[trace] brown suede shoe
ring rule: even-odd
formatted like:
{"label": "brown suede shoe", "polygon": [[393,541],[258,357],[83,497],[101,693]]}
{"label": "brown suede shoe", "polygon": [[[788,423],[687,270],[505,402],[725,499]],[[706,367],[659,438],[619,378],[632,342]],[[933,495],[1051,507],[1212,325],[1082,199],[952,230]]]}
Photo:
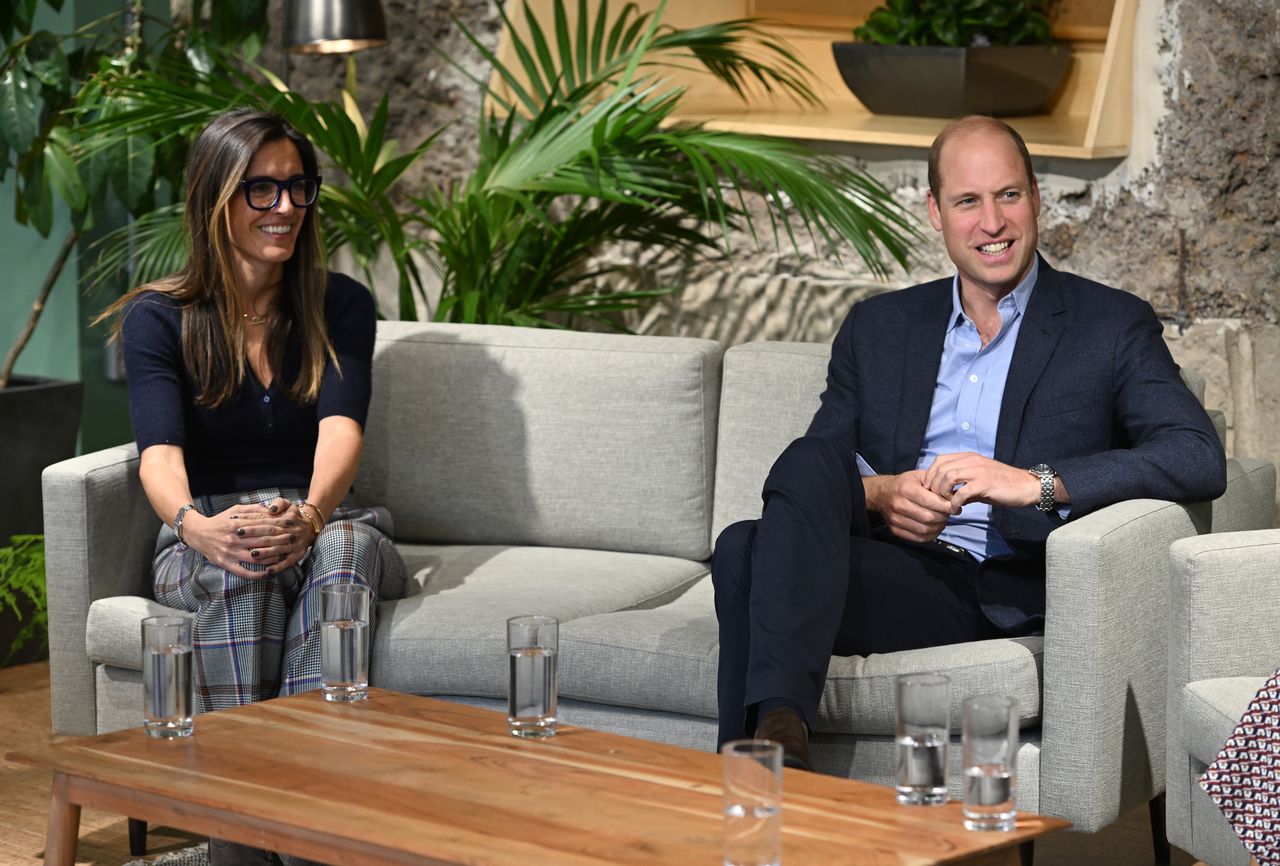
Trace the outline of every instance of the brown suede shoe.
{"label": "brown suede shoe", "polygon": [[794,711],[787,707],[778,707],[768,712],[760,721],[754,734],[755,738],[771,740],[782,744],[784,766],[811,771],[809,748],[809,732],[803,719]]}

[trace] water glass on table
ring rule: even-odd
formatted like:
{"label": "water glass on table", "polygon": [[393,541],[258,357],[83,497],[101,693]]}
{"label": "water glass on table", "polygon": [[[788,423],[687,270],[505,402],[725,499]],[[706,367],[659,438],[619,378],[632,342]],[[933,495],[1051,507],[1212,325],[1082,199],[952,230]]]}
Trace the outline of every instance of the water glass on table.
{"label": "water glass on table", "polygon": [[896,788],[898,801],[904,805],[942,804],[947,801],[947,753],[950,736],[950,715],[951,701],[950,682],[947,676],[934,673],[899,675],[897,683],[896,747],[897,751]]}
{"label": "water glass on table", "polygon": [[557,720],[557,689],[558,619],[546,616],[523,615],[510,618],[507,622],[507,641],[509,666],[508,715],[509,732],[517,737],[536,738],[555,736]]}
{"label": "water glass on table", "polygon": [[350,702],[366,700],[368,693],[369,616],[370,596],[368,588],[361,583],[345,582],[321,586],[321,635],[322,691],[325,700],[335,702]]}
{"label": "water glass on table", "polygon": [[1018,733],[1016,704],[1011,698],[995,695],[982,695],[964,701],[963,713],[964,823],[968,830],[1012,831],[1015,827],[1017,810],[1014,803],[1016,787],[1016,755],[1018,747]]}
{"label": "water glass on table", "polygon": [[747,739],[727,742],[722,749],[722,761],[724,800],[724,866],[778,866],[781,859],[781,815],[783,750],[780,744],[769,740]]}
{"label": "water glass on table", "polygon": [[193,734],[192,618],[183,616],[155,616],[142,620],[143,693],[144,697],[144,730],[148,736],[163,738],[189,737]]}

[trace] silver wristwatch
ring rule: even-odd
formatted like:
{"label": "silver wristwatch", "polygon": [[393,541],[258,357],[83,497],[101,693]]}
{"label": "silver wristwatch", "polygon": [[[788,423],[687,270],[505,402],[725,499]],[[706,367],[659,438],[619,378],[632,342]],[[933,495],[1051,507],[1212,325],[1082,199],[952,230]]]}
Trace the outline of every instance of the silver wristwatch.
{"label": "silver wristwatch", "polygon": [[1027,471],[1040,479],[1041,489],[1040,499],[1036,507],[1043,512],[1050,512],[1054,509],[1055,491],[1055,480],[1057,473],[1047,464],[1041,463],[1031,468]]}

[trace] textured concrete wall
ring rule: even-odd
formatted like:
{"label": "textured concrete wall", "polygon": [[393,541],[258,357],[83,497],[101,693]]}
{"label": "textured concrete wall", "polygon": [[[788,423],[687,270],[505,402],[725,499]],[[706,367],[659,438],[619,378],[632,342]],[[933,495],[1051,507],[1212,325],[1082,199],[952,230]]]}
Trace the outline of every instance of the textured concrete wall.
{"label": "textured concrete wall", "polygon": [[[1055,265],[1134,292],[1150,301],[1166,322],[1175,357],[1206,372],[1209,403],[1227,411],[1229,451],[1280,460],[1280,374],[1280,256],[1274,242],[1280,220],[1280,6],[1276,0],[1141,0],[1135,36],[1132,152],[1124,161],[1036,160],[1043,194],[1042,249]],[[888,283],[877,282],[850,252],[839,258],[829,250],[754,245],[745,237],[733,238],[733,262],[672,262],[650,252],[622,249],[604,251],[602,257],[631,265],[632,283],[684,287],[630,324],[643,333],[706,335],[731,343],[754,338],[829,340],[851,303],[864,295],[951,272],[941,244],[934,238],[920,250],[911,274],[895,273]],[[449,20],[454,14],[494,46],[500,23],[490,0],[456,0],[431,4],[383,0],[394,26],[391,46],[358,54],[362,101],[369,104],[384,92],[392,93],[394,132],[407,143],[446,123],[453,124],[415,178],[447,182],[471,167],[478,96],[467,78],[431,51],[440,46],[476,75],[488,76],[487,66]],[[834,149],[879,177],[924,220],[925,169],[921,153],[850,147]],[[332,95],[341,82],[344,63],[340,59],[301,57],[291,61],[291,81],[310,96]],[[283,0],[272,0],[276,22]]]}

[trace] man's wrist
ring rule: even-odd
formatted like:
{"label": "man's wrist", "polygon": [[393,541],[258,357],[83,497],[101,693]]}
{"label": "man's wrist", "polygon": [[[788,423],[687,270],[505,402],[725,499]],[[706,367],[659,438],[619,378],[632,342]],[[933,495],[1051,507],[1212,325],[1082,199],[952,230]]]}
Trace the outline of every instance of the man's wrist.
{"label": "man's wrist", "polygon": [[864,499],[866,510],[872,512],[879,512],[879,503],[881,486],[883,481],[883,476],[877,475],[871,475],[861,477],[861,482],[863,487]]}

